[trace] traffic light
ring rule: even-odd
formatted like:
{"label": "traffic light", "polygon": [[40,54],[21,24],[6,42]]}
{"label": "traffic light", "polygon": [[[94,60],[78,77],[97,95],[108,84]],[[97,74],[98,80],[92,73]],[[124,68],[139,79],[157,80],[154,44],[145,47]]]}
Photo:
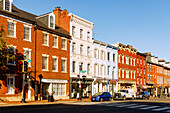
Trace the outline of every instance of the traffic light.
{"label": "traffic light", "polygon": [[23,61],[19,61],[19,67],[18,65],[19,69],[19,72],[22,72],[23,70]]}
{"label": "traffic light", "polygon": [[24,61],[24,72],[27,73],[28,67],[28,62],[26,61]]}

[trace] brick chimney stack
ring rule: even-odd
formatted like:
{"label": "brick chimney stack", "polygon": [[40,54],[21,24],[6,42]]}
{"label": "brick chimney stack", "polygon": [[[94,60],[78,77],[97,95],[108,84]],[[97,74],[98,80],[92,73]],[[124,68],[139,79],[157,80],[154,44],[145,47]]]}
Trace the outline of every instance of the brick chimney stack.
{"label": "brick chimney stack", "polygon": [[59,6],[57,7],[55,7],[57,8],[53,10],[53,12],[55,16],[55,23],[57,26],[61,26],[60,25],[61,11],[62,11]]}

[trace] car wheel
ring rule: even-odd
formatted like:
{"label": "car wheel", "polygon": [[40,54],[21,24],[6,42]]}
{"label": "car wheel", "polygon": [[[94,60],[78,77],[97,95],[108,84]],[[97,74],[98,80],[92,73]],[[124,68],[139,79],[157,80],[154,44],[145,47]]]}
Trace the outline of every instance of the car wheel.
{"label": "car wheel", "polygon": [[103,102],[103,98],[102,99],[101,97],[100,102]]}
{"label": "car wheel", "polygon": [[126,100],[126,96],[125,97],[124,95],[123,100]]}

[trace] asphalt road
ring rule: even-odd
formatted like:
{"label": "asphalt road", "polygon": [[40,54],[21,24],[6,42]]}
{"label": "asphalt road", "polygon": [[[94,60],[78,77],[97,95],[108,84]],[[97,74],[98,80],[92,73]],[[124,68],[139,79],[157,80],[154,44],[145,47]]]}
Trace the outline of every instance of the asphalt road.
{"label": "asphalt road", "polygon": [[111,102],[73,102],[75,103],[61,104],[56,104],[46,105],[48,104],[40,105],[32,105],[26,106],[4,107],[0,107],[0,113],[39,113],[155,113],[157,112],[162,113],[166,113],[170,112],[170,104],[168,103],[160,103],[142,102],[117,102],[119,103]]}

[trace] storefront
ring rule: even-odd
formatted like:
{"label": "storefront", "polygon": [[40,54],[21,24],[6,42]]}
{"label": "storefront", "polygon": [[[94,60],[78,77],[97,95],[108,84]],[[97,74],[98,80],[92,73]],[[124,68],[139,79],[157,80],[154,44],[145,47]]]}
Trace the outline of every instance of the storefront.
{"label": "storefront", "polygon": [[[92,85],[93,79],[89,78],[81,78],[77,77],[74,77],[70,78],[70,93],[71,91],[70,95],[71,93],[71,98],[79,98],[79,93],[81,96],[81,98],[89,98],[92,92]],[[82,84],[79,84],[79,80],[80,82]]]}
{"label": "storefront", "polygon": [[119,80],[118,85],[118,90],[130,88],[128,89],[134,89],[134,92],[137,92],[136,81],[128,80]]}
{"label": "storefront", "polygon": [[43,78],[41,82],[43,83],[42,86],[42,95],[43,99],[47,99],[48,97],[48,95],[53,95],[53,98],[56,99],[67,99],[68,97],[67,90],[66,90],[67,88],[68,80],[51,79],[45,79]]}

